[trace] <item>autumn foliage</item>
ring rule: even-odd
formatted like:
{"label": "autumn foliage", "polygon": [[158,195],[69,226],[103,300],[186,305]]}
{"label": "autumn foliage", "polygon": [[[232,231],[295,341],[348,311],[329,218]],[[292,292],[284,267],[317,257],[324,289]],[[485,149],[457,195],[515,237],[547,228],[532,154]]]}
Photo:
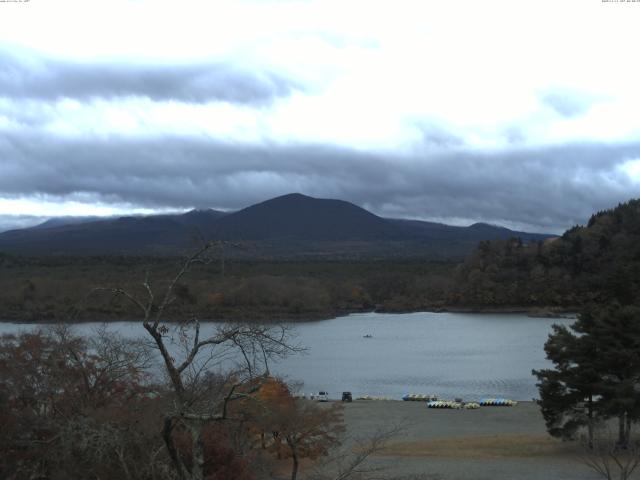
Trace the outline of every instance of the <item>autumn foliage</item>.
{"label": "autumn foliage", "polygon": [[[0,337],[0,478],[15,479],[48,478],[53,479],[94,478],[97,471],[101,479],[178,479],[162,437],[162,422],[172,393],[161,385],[153,385],[145,372],[149,358],[140,345],[131,344],[104,331],[91,340],[83,339],[63,330]],[[257,377],[238,389],[240,399],[229,406],[230,422],[209,422],[203,429],[204,477],[208,480],[250,480],[256,478],[256,469],[267,469],[275,462],[293,463],[296,473],[300,458],[313,459],[326,454],[336,445],[343,429],[341,412],[338,407],[321,406],[294,398],[285,383],[270,377]],[[172,432],[174,443],[185,465],[189,468],[193,447],[192,437],[184,426],[177,425]]]}
{"label": "autumn foliage", "polygon": [[273,378],[268,378],[264,382],[252,403],[252,432],[259,437],[261,448],[271,453],[278,459],[292,459],[292,478],[295,479],[298,471],[300,459],[305,458],[313,460],[328,455],[331,449],[339,445],[341,435],[344,431],[342,406],[338,404],[324,405],[293,397],[285,383]]}
{"label": "autumn foliage", "polygon": [[157,409],[160,400],[153,388],[145,382],[144,366],[146,361],[145,353],[101,331],[91,341],[70,335],[68,331],[60,329],[50,334],[39,333],[2,337],[0,344],[0,477],[5,478],[79,478],[99,469],[105,476],[142,477],[155,474],[153,466],[143,460],[154,452],[153,422],[150,418]]}

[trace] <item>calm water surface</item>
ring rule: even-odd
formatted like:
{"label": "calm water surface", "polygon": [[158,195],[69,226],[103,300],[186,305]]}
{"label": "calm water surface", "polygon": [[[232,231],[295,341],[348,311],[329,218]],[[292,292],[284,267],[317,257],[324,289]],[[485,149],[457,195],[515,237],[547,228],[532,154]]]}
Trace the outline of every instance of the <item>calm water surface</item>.
{"label": "calm water surface", "polygon": [[[478,399],[485,396],[529,400],[538,396],[531,370],[547,367],[543,347],[553,323],[570,324],[573,320],[532,318],[518,314],[473,314],[439,313],[386,314],[366,313],[350,315],[330,320],[296,324],[297,342],[308,348],[308,353],[287,358],[272,367],[273,372],[288,379],[305,382],[300,390],[305,393],[326,390],[332,398],[337,398],[343,390],[351,390],[356,397],[365,394],[398,398],[407,393],[435,394],[442,398],[462,397],[466,400]],[[127,337],[142,336],[146,333],[138,322],[115,322],[108,326]],[[26,324],[0,323],[0,333],[14,333],[39,327]],[[90,334],[99,324],[88,323],[75,326],[78,334]]]}

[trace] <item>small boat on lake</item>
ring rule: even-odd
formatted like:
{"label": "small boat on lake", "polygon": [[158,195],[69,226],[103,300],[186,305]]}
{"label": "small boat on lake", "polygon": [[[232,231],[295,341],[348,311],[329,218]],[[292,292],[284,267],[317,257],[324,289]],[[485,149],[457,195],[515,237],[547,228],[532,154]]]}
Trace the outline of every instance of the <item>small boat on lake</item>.
{"label": "small boat on lake", "polygon": [[363,335],[363,338],[372,338],[374,337],[370,334],[367,334]]}

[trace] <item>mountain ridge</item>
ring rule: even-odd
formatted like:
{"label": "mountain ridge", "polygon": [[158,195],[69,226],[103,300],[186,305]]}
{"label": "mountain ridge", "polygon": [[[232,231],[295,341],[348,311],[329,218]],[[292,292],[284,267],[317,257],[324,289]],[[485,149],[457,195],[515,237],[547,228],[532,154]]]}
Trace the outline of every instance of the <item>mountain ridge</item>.
{"label": "mountain ridge", "polygon": [[543,240],[554,235],[511,231],[503,227],[484,224],[461,227],[417,220],[382,218],[348,201],[333,199],[320,199],[297,193],[292,193],[263,201],[234,212],[223,212],[210,209],[192,210],[185,213],[122,217],[65,223],[50,220],[37,226],[0,233],[0,250],[9,253],[60,254],[136,254],[141,253],[171,255],[190,248],[204,240],[226,240],[251,243],[254,256],[320,255],[357,256],[448,256],[462,256],[471,251],[479,241],[518,236],[525,242]]}

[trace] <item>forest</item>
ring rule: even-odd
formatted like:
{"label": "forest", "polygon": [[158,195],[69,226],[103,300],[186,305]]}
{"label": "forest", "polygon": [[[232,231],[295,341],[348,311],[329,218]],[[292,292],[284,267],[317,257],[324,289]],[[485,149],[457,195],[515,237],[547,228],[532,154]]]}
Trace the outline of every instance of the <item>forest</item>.
{"label": "forest", "polygon": [[[334,261],[251,261],[214,259],[211,263],[199,266],[177,290],[179,297],[167,314],[176,319],[192,311],[198,311],[202,318],[211,320],[298,321],[326,318],[358,311],[405,311],[423,309],[443,304],[455,263],[426,261],[368,261],[356,262]],[[146,275],[161,285],[180,263],[182,259],[146,257],[18,257],[5,255],[0,258],[0,288],[4,292],[0,299],[0,316],[6,320],[54,322],[58,321],[113,320],[130,318],[135,312],[128,303],[104,296],[86,301],[86,297],[94,287],[123,287],[136,290]]]}
{"label": "forest", "polygon": [[637,303],[640,284],[640,200],[631,200],[612,209],[594,213],[585,226],[577,226],[568,230],[560,237],[542,242],[525,244],[516,238],[504,241],[482,242],[471,256],[455,270],[453,286],[448,295],[447,302],[452,305],[494,306],[553,307],[573,309],[589,303],[616,300],[624,304]]}

